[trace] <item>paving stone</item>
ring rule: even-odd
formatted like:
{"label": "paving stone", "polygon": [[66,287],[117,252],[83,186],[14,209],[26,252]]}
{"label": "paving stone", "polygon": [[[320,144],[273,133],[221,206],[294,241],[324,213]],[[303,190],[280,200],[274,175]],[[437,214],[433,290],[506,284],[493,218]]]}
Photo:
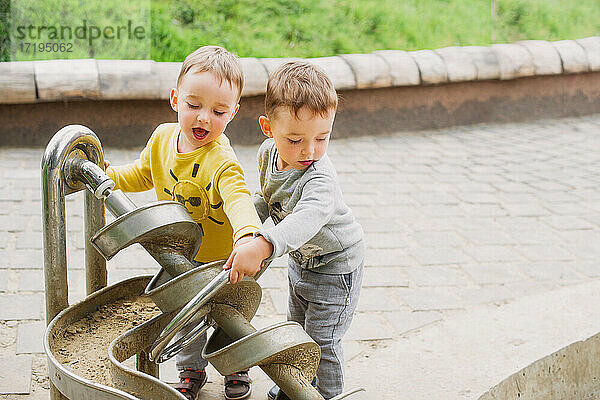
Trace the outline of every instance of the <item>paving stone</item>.
{"label": "paving stone", "polygon": [[44,274],[43,270],[19,270],[18,273],[18,291],[45,291],[45,281]]}
{"label": "paving stone", "polygon": [[559,54],[555,48],[548,42],[543,40],[528,40],[517,42],[517,44],[523,46],[528,50],[532,57],[535,70],[535,75],[545,75],[562,74],[562,62]]}
{"label": "paving stone", "polygon": [[421,204],[430,205],[435,204],[457,205],[459,201],[455,195],[450,193],[430,192],[418,192],[411,195]]}
{"label": "paving stone", "polygon": [[44,353],[43,343],[46,325],[44,321],[38,321],[40,322],[24,323],[19,324],[18,329],[16,349],[16,354],[31,353]]}
{"label": "paving stone", "polygon": [[406,248],[407,244],[395,235],[388,234],[382,233],[371,233],[365,237],[366,244],[368,248],[375,249],[385,249],[402,248]]}
{"label": "paving stone", "polygon": [[468,264],[462,265],[462,269],[470,276],[473,281],[480,285],[499,284],[506,284],[525,280],[526,276],[516,268],[514,267],[514,263],[486,263]]}
{"label": "paving stone", "polygon": [[476,79],[477,75],[477,67],[472,63],[468,53],[464,52],[462,47],[454,46],[433,50],[443,59],[446,66],[449,81],[452,82],[471,81]]}
{"label": "paving stone", "polygon": [[479,262],[509,262],[522,260],[522,257],[516,252],[512,246],[492,245],[470,245],[464,247],[464,251],[475,260]]}
{"label": "paving stone", "polygon": [[369,267],[384,266],[404,266],[412,264],[412,259],[408,255],[406,251],[402,249],[367,249],[366,257],[365,261],[365,265]]}
{"label": "paving stone", "polygon": [[394,289],[388,288],[380,288],[362,287],[357,307],[357,311],[390,311],[402,309],[404,305],[394,294]]}
{"label": "paving stone", "polygon": [[525,203],[503,203],[501,206],[502,209],[506,210],[509,216],[531,216],[533,217],[549,215],[551,213],[539,204]]}
{"label": "paving stone", "polygon": [[583,219],[578,217],[566,216],[549,216],[551,217],[546,217],[542,220],[554,228],[560,230],[570,230],[587,229],[591,229],[595,227]]}
{"label": "paving stone", "polygon": [[388,64],[393,86],[407,86],[420,84],[420,76],[419,69],[415,61],[408,52],[401,50],[384,50],[380,51],[376,51],[373,53],[383,58],[386,62]]}
{"label": "paving stone", "polygon": [[535,69],[532,57],[528,51],[523,47],[516,44],[493,44],[490,48],[497,58],[500,68],[500,79],[512,79],[534,75]]}
{"label": "paving stone", "polygon": [[517,251],[524,255],[528,260],[535,261],[549,261],[568,260],[572,260],[575,258],[571,253],[567,251],[562,247],[558,246],[538,245],[525,245],[517,247]]}
{"label": "paving stone", "polygon": [[41,232],[33,232],[29,231],[27,232],[18,232],[16,236],[16,249],[43,249],[43,236]]}
{"label": "paving stone", "polygon": [[29,225],[32,221],[34,217],[27,216],[11,215],[0,215],[0,227],[5,231],[19,232],[24,231],[28,228]]}
{"label": "paving stone", "polygon": [[420,264],[425,265],[448,264],[458,264],[470,261],[470,257],[469,259],[462,250],[454,248],[442,248],[420,247],[410,247],[409,252]]}
{"label": "paving stone", "polygon": [[438,288],[421,288],[415,289],[409,288],[407,289],[398,289],[398,295],[402,300],[408,304],[413,311],[427,311],[453,309],[460,309],[465,306],[465,302],[454,293]]}
{"label": "paving stone", "polygon": [[507,228],[507,234],[511,237],[518,243],[522,245],[538,245],[558,243],[559,241],[557,237],[548,229],[541,227],[539,229],[535,229],[535,226],[528,226],[527,229],[520,229],[519,227]]}
{"label": "paving stone", "polygon": [[279,314],[287,314],[288,296],[288,290],[276,289],[266,289],[265,291],[271,297],[273,305],[278,315]]}
{"label": "paving stone", "polygon": [[495,286],[473,287],[462,287],[457,289],[458,295],[468,303],[471,304],[483,304],[505,302],[516,297],[519,294],[515,294],[508,286],[500,285],[493,285]]}
{"label": "paving stone", "polygon": [[407,236],[407,241],[410,241],[421,247],[458,247],[465,244],[465,240],[455,232],[451,231],[418,231]]}
{"label": "paving stone", "polygon": [[546,202],[541,204],[541,205],[551,213],[556,215],[573,216],[587,215],[590,213],[590,209],[579,202],[579,203],[574,202],[570,203],[554,202]]}
{"label": "paving stone", "polygon": [[0,292],[3,292],[7,290],[8,283],[10,272],[9,270],[5,269],[0,269]]}
{"label": "paving stone", "polygon": [[357,89],[368,88],[388,87],[392,84],[392,79],[389,66],[384,59],[376,54],[343,54],[339,56],[342,58],[348,63],[354,74]]}
{"label": "paving stone", "polygon": [[593,37],[589,37],[576,40],[579,45],[584,48],[587,58],[589,63],[590,71],[600,71],[600,36],[595,36]]}
{"label": "paving stone", "polygon": [[582,275],[576,273],[569,262],[538,262],[534,263],[519,264],[519,268],[521,269],[535,280],[546,281],[579,281],[582,279]]}
{"label": "paving stone", "polygon": [[363,348],[359,341],[353,340],[346,340],[342,340],[342,345],[344,353],[344,359],[346,363],[347,363],[359,355],[363,352]]}
{"label": "paving stone", "polygon": [[562,40],[560,41],[550,42],[558,52],[561,58],[564,72],[567,73],[577,73],[589,71],[589,63],[584,48],[574,40]]}
{"label": "paving stone", "polygon": [[376,340],[391,339],[395,336],[395,331],[388,321],[382,315],[370,313],[363,313],[357,312],[354,316],[350,327],[347,333],[344,337],[345,340]]}
{"label": "paving stone", "polygon": [[395,311],[393,312],[387,312],[383,314],[387,320],[394,328],[397,335],[401,335],[428,325],[438,321],[442,320],[442,314],[435,312],[417,312]]}
{"label": "paving stone", "polygon": [[405,273],[405,269],[401,267],[365,267],[363,275],[362,287],[408,287],[408,281]]}
{"label": "paving stone", "polygon": [[462,49],[470,58],[472,63],[477,67],[477,80],[499,79],[500,75],[500,66],[497,58],[490,48],[485,46],[466,46]]}
{"label": "paving stone", "polygon": [[443,60],[438,54],[431,50],[420,50],[409,52],[410,56],[414,59],[420,71],[421,79],[424,84],[436,84],[443,83],[448,81],[448,76],[445,64]]}
{"label": "paving stone", "polygon": [[573,267],[576,271],[589,277],[596,278],[600,277],[600,263],[597,262],[597,258],[593,261],[577,261],[572,263]]}
{"label": "paving stone", "polygon": [[600,243],[600,231],[596,230],[591,230],[578,230],[560,231],[558,234],[562,239],[568,242],[583,243],[587,244]]}
{"label": "paving stone", "polygon": [[464,214],[462,210],[458,205],[438,204],[434,204],[432,205],[424,205],[419,207],[419,209],[423,214],[427,216],[435,217],[456,216]]}
{"label": "paving stone", "polygon": [[276,269],[267,268],[267,269],[260,277],[258,281],[262,288],[272,288],[287,289],[288,284],[287,275],[283,273],[283,271]]}
{"label": "paving stone", "polygon": [[43,269],[43,255],[41,250],[37,249],[21,250],[23,249],[15,250],[0,249],[0,268],[32,269]]}
{"label": "paving stone", "polygon": [[412,282],[418,286],[448,286],[467,285],[472,283],[469,277],[456,266],[425,266],[423,267],[410,267],[404,268],[404,272]]}
{"label": "paving stone", "polygon": [[484,192],[483,193],[471,192],[458,192],[455,194],[457,198],[466,203],[477,204],[496,204],[500,202],[497,196],[493,194]]}
{"label": "paving stone", "polygon": [[36,320],[41,319],[43,296],[40,294],[6,294],[4,295],[0,295],[0,320]]}
{"label": "paving stone", "polygon": [[415,231],[450,231],[455,229],[455,222],[453,218],[449,217],[439,217],[437,218],[433,218],[419,219],[410,224],[411,229]]}
{"label": "paving stone", "polygon": [[32,360],[31,356],[4,356],[0,358],[0,365],[2,365],[0,372],[0,394],[29,394],[31,387],[31,378]]}
{"label": "paving stone", "polygon": [[515,244],[518,242],[516,240],[507,235],[505,231],[497,229],[491,230],[462,230],[458,233],[464,237],[470,242],[476,245],[504,245]]}

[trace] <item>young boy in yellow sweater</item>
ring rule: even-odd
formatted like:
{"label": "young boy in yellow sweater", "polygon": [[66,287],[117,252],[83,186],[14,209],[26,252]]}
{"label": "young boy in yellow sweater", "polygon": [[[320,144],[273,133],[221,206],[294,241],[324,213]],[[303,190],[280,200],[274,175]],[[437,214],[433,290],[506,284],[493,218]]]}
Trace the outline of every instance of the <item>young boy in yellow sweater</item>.
{"label": "young boy in yellow sweater", "polygon": [[[131,164],[107,168],[107,173],[114,181],[117,188],[127,192],[145,191],[154,187],[158,200],[175,200],[184,205],[192,217],[201,227],[203,234],[201,246],[193,261],[198,265],[205,263],[228,258],[234,246],[251,239],[253,234],[260,229],[261,224],[245,182],[242,168],[227,137],[223,133],[227,125],[236,115],[244,82],[243,72],[237,57],[220,47],[205,45],[188,56],[183,63],[177,82],[177,87],[171,90],[170,103],[178,118],[178,123],[165,123],[157,127],[137,160]],[[205,334],[178,354],[177,359],[180,381],[175,387],[189,399],[195,400],[207,379],[205,368],[208,362],[201,357],[201,351],[207,339]],[[225,399],[246,399],[251,393],[251,381],[246,370],[225,377]]]}

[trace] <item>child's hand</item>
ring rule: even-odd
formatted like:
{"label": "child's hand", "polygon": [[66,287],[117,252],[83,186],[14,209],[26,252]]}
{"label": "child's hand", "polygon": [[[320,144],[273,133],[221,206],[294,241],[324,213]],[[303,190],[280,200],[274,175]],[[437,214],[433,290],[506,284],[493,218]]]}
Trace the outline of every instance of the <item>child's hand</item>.
{"label": "child's hand", "polygon": [[252,238],[244,244],[236,245],[228,259],[224,265],[224,269],[231,268],[230,277],[230,283],[234,284],[240,281],[245,275],[253,276],[259,271],[264,260],[272,254],[273,248],[272,244],[261,236]]}

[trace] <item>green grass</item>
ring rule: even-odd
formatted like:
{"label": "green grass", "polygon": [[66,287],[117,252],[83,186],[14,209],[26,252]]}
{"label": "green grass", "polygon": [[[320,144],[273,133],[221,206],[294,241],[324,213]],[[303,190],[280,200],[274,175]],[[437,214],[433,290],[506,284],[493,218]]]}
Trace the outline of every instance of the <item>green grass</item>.
{"label": "green grass", "polygon": [[314,57],[348,53],[365,53],[382,49],[399,49],[410,50],[438,48],[455,45],[490,45],[495,36],[495,44],[528,39],[558,40],[600,35],[600,0],[496,0],[496,18],[492,21],[490,0],[249,0],[180,1],[153,0],[152,19],[153,28],[152,59],[159,61],[181,60],[197,47],[207,44],[219,44],[244,57]]}
{"label": "green grass", "polygon": [[[208,44],[222,45],[242,57],[316,57],[347,53],[365,53],[382,49],[432,49],[455,45],[490,45],[494,35],[496,44],[528,39],[558,40],[600,35],[600,0],[496,0],[496,19],[491,19],[491,0],[179,0],[151,0],[151,58],[157,61],[180,61],[197,47]],[[125,45],[113,50],[106,48],[98,58],[133,58],[131,50]],[[44,15],[44,8],[56,7],[58,0],[38,0],[32,3],[39,10],[32,15]],[[128,15],[128,1],[107,0],[120,15]]]}

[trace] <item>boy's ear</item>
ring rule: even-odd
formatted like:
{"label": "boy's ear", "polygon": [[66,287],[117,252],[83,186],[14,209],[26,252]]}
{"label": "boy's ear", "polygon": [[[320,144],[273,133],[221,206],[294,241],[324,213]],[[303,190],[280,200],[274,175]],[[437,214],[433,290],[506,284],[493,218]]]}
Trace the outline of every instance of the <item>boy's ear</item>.
{"label": "boy's ear", "polygon": [[172,108],[175,112],[178,112],[178,103],[177,90],[176,88],[172,88],[170,92],[170,104]]}
{"label": "boy's ear", "polygon": [[262,131],[267,137],[272,138],[273,136],[271,124],[271,122],[266,116],[262,115],[261,115],[258,120],[260,127]]}
{"label": "boy's ear", "polygon": [[229,122],[234,119],[234,118],[239,110],[240,106],[241,105],[237,104],[229,120]]}

